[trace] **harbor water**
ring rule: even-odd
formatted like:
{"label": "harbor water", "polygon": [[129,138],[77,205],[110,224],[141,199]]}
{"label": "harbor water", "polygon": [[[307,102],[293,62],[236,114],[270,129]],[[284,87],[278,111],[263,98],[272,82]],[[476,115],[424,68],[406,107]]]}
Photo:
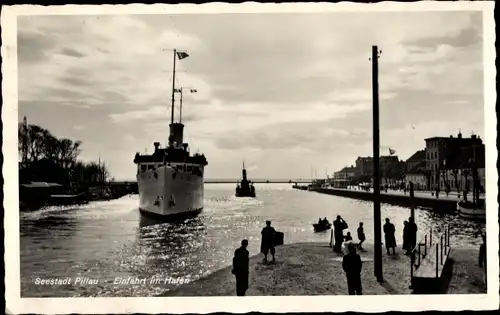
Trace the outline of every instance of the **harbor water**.
{"label": "harbor water", "polygon": [[[198,217],[179,223],[163,223],[142,217],[137,209],[138,195],[126,196],[117,200],[93,203],[77,207],[50,208],[20,214],[21,297],[154,296],[172,288],[185,281],[192,281],[231,264],[234,251],[243,238],[249,239],[249,254],[258,254],[260,246],[260,232],[267,220],[271,220],[274,227],[285,234],[285,243],[300,242],[330,242],[330,231],[314,233],[311,225],[325,216],[332,222],[338,214],[345,219],[355,240],[358,223],[363,221],[368,244],[373,242],[373,203],[293,189],[290,184],[256,184],[257,198],[234,198],[234,184],[205,184],[205,209]],[[435,235],[443,231],[446,225],[450,223],[451,233],[450,242],[452,246],[479,245],[482,239],[476,233],[484,228],[484,224],[466,221],[454,215],[442,215],[426,210],[415,209],[420,238],[432,228]],[[395,225],[399,250],[402,244],[403,222],[410,216],[410,209],[382,204],[382,218],[390,218]],[[49,283],[51,279],[59,280],[71,279],[71,283]],[[171,280],[159,282],[150,281],[155,278]],[[130,278],[142,281],[124,283]],[[277,247],[277,260],[281,252]],[[45,285],[40,280],[49,280]]]}

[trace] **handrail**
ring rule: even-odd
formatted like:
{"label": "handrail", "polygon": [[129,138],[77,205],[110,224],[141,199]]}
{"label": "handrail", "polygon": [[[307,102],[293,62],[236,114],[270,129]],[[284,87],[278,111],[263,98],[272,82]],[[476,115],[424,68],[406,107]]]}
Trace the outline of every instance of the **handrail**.
{"label": "handrail", "polygon": [[[444,260],[445,256],[449,253],[450,239],[450,228],[449,224],[447,224],[444,231],[439,238],[439,242],[433,244],[433,240],[432,236],[433,232],[431,228],[428,234],[424,235],[424,243],[419,243],[411,250],[410,255],[411,259],[410,260],[411,272],[410,270],[411,277],[413,277],[414,271],[420,267],[422,259],[426,258],[429,251],[428,249],[433,245],[435,245],[436,254],[435,261],[436,278],[439,276],[439,265],[444,265],[445,261]],[[423,253],[421,247],[424,246]]]}

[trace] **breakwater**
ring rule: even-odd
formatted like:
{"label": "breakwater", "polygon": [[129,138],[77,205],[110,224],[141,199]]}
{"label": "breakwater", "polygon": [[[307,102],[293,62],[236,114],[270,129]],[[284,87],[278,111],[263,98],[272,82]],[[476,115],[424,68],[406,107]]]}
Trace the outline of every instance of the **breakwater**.
{"label": "breakwater", "polygon": [[[457,200],[450,198],[439,198],[423,196],[414,196],[413,205],[416,207],[431,209],[438,212],[445,213],[452,213],[456,211],[457,207]],[[373,192],[368,192],[359,190],[324,188],[311,188],[310,191],[337,196],[361,200],[368,201],[374,201],[374,196]],[[405,207],[410,207],[411,205],[409,194],[402,194],[384,193],[380,192],[380,202]],[[293,187],[297,189],[302,189],[300,188]]]}

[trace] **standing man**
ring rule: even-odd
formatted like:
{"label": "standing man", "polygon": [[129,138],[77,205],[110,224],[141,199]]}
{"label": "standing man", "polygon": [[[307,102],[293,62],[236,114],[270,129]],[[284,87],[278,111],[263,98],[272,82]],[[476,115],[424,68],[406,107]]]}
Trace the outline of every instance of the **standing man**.
{"label": "standing man", "polygon": [[348,227],[346,223],[341,217],[339,214],[333,224],[334,226],[334,237],[335,241],[334,246],[334,251],[338,253],[342,253],[342,245],[344,238],[343,234],[343,230],[347,228]]}
{"label": "standing man", "polygon": [[271,221],[267,220],[269,221],[266,221],[266,225],[261,232],[262,236],[261,247],[261,251],[264,255],[265,256],[263,260],[263,262],[267,263],[267,255],[270,250],[272,257],[272,263],[276,262],[275,261],[274,237],[276,233],[275,229],[271,226]]}
{"label": "standing man", "polygon": [[248,240],[245,239],[241,241],[241,247],[235,250],[233,261],[233,267],[232,272],[236,278],[236,290],[237,296],[245,296],[245,293],[248,288],[249,266],[249,253],[247,249],[248,244]]}
{"label": "standing man", "polygon": [[359,226],[357,230],[357,233],[359,241],[358,245],[357,245],[359,249],[362,249],[362,244],[365,240],[366,239],[364,231],[363,222],[361,222],[360,221]]}
{"label": "standing man", "polygon": [[403,243],[402,248],[405,252],[405,255],[407,255],[411,253],[412,249],[410,244],[409,243],[409,222],[405,220],[404,222],[403,233]]}
{"label": "standing man", "polygon": [[351,243],[348,247],[349,253],[343,257],[342,266],[346,274],[349,295],[362,295],[361,277],[360,276],[362,268],[362,262],[360,256],[356,252],[356,248]]}
{"label": "standing man", "polygon": [[396,243],[395,234],[395,227],[390,221],[387,217],[386,222],[383,227],[384,232],[385,236],[385,240],[387,252],[388,255],[390,255],[390,250],[392,247],[392,252],[394,256],[395,254]]}
{"label": "standing man", "polygon": [[409,219],[408,228],[408,244],[410,252],[414,249],[417,244],[417,234],[418,228],[415,222],[415,218],[414,217],[410,217]]}
{"label": "standing man", "polygon": [[485,232],[482,236],[483,242],[480,246],[479,253],[479,267],[482,268],[484,267],[485,285],[487,286],[487,262],[486,243],[486,234]]}

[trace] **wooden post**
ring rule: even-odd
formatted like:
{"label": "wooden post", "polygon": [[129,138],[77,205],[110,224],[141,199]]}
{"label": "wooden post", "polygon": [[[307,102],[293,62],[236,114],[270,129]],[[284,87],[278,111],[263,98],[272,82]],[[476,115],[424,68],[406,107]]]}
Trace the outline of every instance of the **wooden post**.
{"label": "wooden post", "polygon": [[447,234],[448,238],[447,240],[448,248],[450,245],[450,240],[449,242],[450,236],[450,228],[449,230],[450,227],[448,223],[447,227],[448,231],[448,236]]}
{"label": "wooden post", "polygon": [[426,234],[424,239],[425,239],[424,254],[424,258],[427,254],[427,234]]}
{"label": "wooden post", "polygon": [[333,245],[333,232],[334,232],[332,228],[331,230],[331,234],[330,243],[330,247],[333,247],[334,243]]}
{"label": "wooden post", "polygon": [[441,266],[443,263],[443,236],[441,236],[440,247],[441,248],[440,252],[441,262]]}
{"label": "wooden post", "polygon": [[420,249],[421,245],[419,242],[418,247],[418,266],[420,266],[421,262],[421,251]]}
{"label": "wooden post", "polygon": [[432,227],[430,230],[430,235],[429,246],[432,246]]}
{"label": "wooden post", "polygon": [[379,158],[380,143],[379,134],[379,106],[378,83],[378,46],[372,46],[372,86],[373,108],[373,166],[374,206],[374,241],[375,245],[374,252],[374,271],[378,282],[383,282],[382,256],[381,223],[380,187]]}
{"label": "wooden post", "polygon": [[411,216],[414,220],[415,219],[414,206],[414,187],[413,182],[410,181],[409,185],[410,193],[410,198]]}
{"label": "wooden post", "polygon": [[413,277],[414,271],[413,267],[414,269],[414,255],[415,249],[413,249],[410,253],[410,276],[412,280]]}
{"label": "wooden post", "polygon": [[436,279],[438,276],[438,270],[439,254],[439,248],[438,246],[440,245],[436,244],[436,264],[435,268],[436,272]]}

